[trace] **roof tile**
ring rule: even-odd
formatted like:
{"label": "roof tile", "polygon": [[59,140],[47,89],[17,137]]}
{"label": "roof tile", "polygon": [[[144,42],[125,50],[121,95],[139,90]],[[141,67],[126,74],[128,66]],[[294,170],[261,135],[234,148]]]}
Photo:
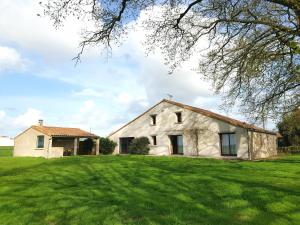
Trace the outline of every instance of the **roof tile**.
{"label": "roof tile", "polygon": [[76,137],[97,137],[97,135],[87,132],[78,128],[57,127],[41,126],[32,126],[32,128],[45,134],[49,136],[57,136]]}

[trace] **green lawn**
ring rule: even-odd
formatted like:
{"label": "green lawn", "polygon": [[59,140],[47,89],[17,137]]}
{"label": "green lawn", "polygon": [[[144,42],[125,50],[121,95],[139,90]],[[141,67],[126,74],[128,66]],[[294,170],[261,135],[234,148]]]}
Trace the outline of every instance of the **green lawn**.
{"label": "green lawn", "polygon": [[262,225],[271,224],[300,224],[300,156],[288,156],[277,160],[261,162],[231,161],[177,157],[111,156],[101,156],[99,157],[69,157],[48,160],[40,158],[14,158],[4,157],[0,158],[0,224],[47,224],[51,225],[60,224],[78,224],[82,225],[95,224],[189,224],[221,225],[248,224]]}
{"label": "green lawn", "polygon": [[[14,147],[8,146],[0,146],[0,157],[4,157],[3,156],[5,157],[12,156],[13,148]],[[0,162],[1,164],[1,160]]]}

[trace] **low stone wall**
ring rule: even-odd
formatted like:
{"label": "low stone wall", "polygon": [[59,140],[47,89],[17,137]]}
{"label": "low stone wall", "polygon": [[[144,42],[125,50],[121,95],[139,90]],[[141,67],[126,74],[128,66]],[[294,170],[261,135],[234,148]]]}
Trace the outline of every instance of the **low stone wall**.
{"label": "low stone wall", "polygon": [[268,134],[264,133],[252,132],[251,137],[251,139],[252,143],[250,143],[252,148],[252,158],[255,159],[266,158],[274,156],[278,155],[277,154],[277,148],[276,139],[276,135]]}
{"label": "low stone wall", "polygon": [[48,158],[56,158],[63,157],[64,147],[53,147],[51,148],[50,148],[48,156]]}

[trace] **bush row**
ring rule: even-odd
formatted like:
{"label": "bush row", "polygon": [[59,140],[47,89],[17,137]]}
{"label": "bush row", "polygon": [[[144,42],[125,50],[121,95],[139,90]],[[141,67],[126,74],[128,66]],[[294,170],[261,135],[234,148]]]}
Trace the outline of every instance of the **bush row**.
{"label": "bush row", "polygon": [[[150,143],[148,138],[146,137],[141,137],[133,139],[129,146],[129,154],[140,154],[144,155],[149,154],[149,149],[150,151],[149,145]],[[112,154],[117,144],[117,143],[107,138],[100,137],[100,152],[103,154]]]}

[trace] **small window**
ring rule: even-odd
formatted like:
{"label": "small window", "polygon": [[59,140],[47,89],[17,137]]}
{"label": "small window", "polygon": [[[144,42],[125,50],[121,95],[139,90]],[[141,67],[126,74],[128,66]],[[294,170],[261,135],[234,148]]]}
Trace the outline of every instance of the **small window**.
{"label": "small window", "polygon": [[180,112],[176,112],[177,119],[177,123],[182,123],[182,113]]}
{"label": "small window", "polygon": [[157,145],[157,140],[156,136],[152,136],[152,139],[153,145]]}
{"label": "small window", "polygon": [[236,141],[235,134],[233,133],[222,133],[220,137],[221,139],[221,155],[226,156],[237,156]]}
{"label": "small window", "polygon": [[38,136],[37,137],[37,148],[44,148],[44,136],[42,135]]}
{"label": "small window", "polygon": [[152,123],[150,124],[155,125],[156,125],[156,115],[152,115],[150,116],[152,120]]}

